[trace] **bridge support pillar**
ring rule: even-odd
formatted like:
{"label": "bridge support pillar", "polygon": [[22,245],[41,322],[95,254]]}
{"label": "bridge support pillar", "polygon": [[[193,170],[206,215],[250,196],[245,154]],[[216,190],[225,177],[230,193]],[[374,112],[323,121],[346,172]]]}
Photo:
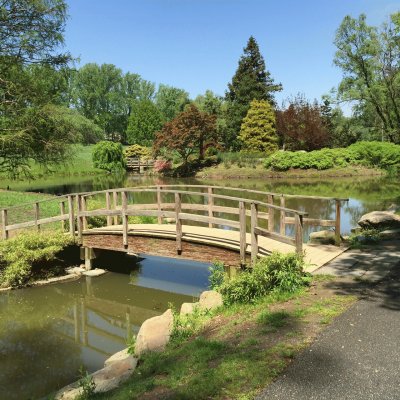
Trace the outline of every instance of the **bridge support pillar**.
{"label": "bridge support pillar", "polygon": [[96,257],[96,254],[94,249],[90,247],[81,247],[80,250],[80,257],[83,261],[84,260],[86,270],[91,270],[93,266],[93,261]]}

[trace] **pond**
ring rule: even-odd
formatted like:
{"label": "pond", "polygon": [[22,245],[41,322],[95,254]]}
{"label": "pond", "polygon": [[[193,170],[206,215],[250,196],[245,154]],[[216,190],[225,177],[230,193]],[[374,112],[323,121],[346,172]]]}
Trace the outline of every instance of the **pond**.
{"label": "pond", "polygon": [[[341,234],[348,234],[351,228],[356,226],[361,215],[374,210],[384,210],[394,203],[400,204],[400,185],[398,177],[387,177],[383,176],[363,177],[296,179],[231,179],[227,180],[209,179],[182,179],[162,178],[131,174],[117,176],[107,175],[88,177],[74,177],[63,179],[63,183],[55,179],[42,180],[16,183],[11,189],[29,191],[34,191],[52,194],[62,194],[122,187],[130,187],[160,184],[202,184],[242,188],[291,194],[332,197],[349,198],[348,202],[343,204]],[[334,205],[314,199],[291,199],[286,202],[286,207],[307,211],[310,217],[330,219],[334,216]]]}
{"label": "pond", "polygon": [[[183,302],[192,302],[208,285],[208,264],[157,257],[147,257],[138,261],[135,257],[116,253],[95,260],[98,266],[107,267],[114,271],[95,278],[85,277],[75,281],[17,290],[0,294],[0,399],[15,400],[38,399],[76,380],[81,365],[90,373],[102,367],[106,359],[114,353],[126,347],[127,339],[136,333],[144,320],[162,313],[172,304],[178,309]],[[114,266],[109,266],[112,259]]]}

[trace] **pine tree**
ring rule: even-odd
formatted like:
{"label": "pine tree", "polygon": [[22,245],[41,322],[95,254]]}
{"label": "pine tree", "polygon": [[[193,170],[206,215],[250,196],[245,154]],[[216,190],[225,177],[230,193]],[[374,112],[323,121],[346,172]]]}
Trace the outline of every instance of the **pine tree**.
{"label": "pine tree", "polygon": [[243,150],[264,152],[268,154],[278,150],[278,138],[275,126],[275,114],[271,104],[264,100],[253,100],[250,104],[249,110],[241,126],[240,133],[238,139],[241,141]]}
{"label": "pine tree", "polygon": [[228,91],[225,98],[228,102],[228,133],[225,142],[226,147],[235,150],[240,149],[240,143],[237,139],[243,118],[245,117],[249,109],[251,100],[263,100],[267,101],[271,104],[275,104],[273,93],[282,90],[281,84],[275,84],[273,79],[270,75],[270,72],[266,70],[265,62],[260,52],[256,40],[251,36],[248,41],[246,48],[244,48],[244,53],[240,58],[238,67],[236,72],[232,79],[232,82],[228,84]]}

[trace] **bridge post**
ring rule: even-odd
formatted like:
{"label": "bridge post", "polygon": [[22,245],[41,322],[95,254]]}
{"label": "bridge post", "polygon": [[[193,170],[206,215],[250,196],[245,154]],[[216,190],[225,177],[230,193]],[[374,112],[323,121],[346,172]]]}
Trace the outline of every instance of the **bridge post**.
{"label": "bridge post", "polygon": [[175,193],[175,203],[176,223],[176,246],[178,255],[182,254],[182,222],[180,218],[181,208],[181,197],[180,193]]}
{"label": "bridge post", "polygon": [[340,200],[337,199],[335,200],[336,204],[335,224],[335,244],[339,246],[341,241],[341,237],[340,233],[341,229],[341,204]]}
{"label": "bridge post", "polygon": [[33,206],[34,216],[35,225],[38,231],[39,233],[40,231],[40,224],[38,224],[38,221],[40,217],[39,203],[37,202],[35,202]]}
{"label": "bridge post", "polygon": [[[210,218],[213,218],[213,208],[214,204],[213,189],[212,187],[208,187],[208,213]],[[210,222],[209,223],[209,228],[213,228],[214,224]]]}
{"label": "bridge post", "polygon": [[246,238],[246,210],[245,205],[243,201],[239,201],[239,212],[240,234],[240,256],[241,264],[244,265],[246,264],[246,245],[247,247]]}
{"label": "bridge post", "polygon": [[78,236],[78,242],[81,243],[82,243],[82,239],[83,223],[82,216],[80,215],[81,211],[81,199],[79,194],[76,195],[77,213],[77,218]]}
{"label": "bridge post", "polygon": [[[113,191],[113,205],[115,210],[117,209],[118,205],[118,193],[115,191]],[[114,216],[114,225],[118,225],[118,216],[116,216],[118,215]]]}
{"label": "bridge post", "polygon": [[[271,232],[275,231],[274,230],[274,209],[270,207],[268,209],[268,230]],[[272,195],[268,195],[268,203],[273,205],[274,203],[274,196]]]}
{"label": "bridge post", "polygon": [[7,227],[8,221],[8,213],[7,209],[3,209],[1,213],[2,215],[2,237],[4,240],[8,239],[9,235],[9,233],[6,227]]}
{"label": "bridge post", "polygon": [[258,235],[257,235],[255,230],[257,226],[258,220],[258,205],[254,203],[251,203],[251,263],[253,264],[256,262],[258,254]]}
{"label": "bridge post", "polygon": [[[111,209],[111,195],[109,191],[106,191],[106,207],[109,212]],[[107,226],[108,226],[112,225],[113,221],[113,220],[112,216],[108,215],[107,216]]]}
{"label": "bridge post", "polygon": [[75,227],[74,208],[74,200],[72,196],[70,195],[68,195],[68,200],[69,218],[69,231],[72,237],[76,236],[75,235]]}
{"label": "bridge post", "polygon": [[[286,233],[285,216],[285,212],[286,211],[282,210],[280,212],[280,233],[281,235],[285,235]],[[285,198],[282,194],[280,200],[280,206],[283,208],[285,208]]]}
{"label": "bridge post", "polygon": [[[83,212],[87,211],[87,200],[84,194],[83,196],[82,194],[81,199],[81,208]],[[82,224],[83,230],[87,230],[88,228],[87,224],[87,220],[86,216],[83,216],[82,219]]]}
{"label": "bridge post", "polygon": [[121,214],[122,214],[123,235],[123,244],[125,249],[128,248],[128,216],[126,215],[127,209],[127,195],[126,191],[121,192],[122,210]]}
{"label": "bridge post", "polygon": [[296,252],[298,254],[302,254],[303,248],[303,216],[298,214],[295,214],[295,232]]}
{"label": "bridge post", "polygon": [[[60,204],[60,212],[63,217],[65,214],[65,201],[61,201]],[[62,230],[64,233],[65,229],[65,220],[63,220],[61,222]]]}
{"label": "bridge post", "polygon": [[157,207],[159,215],[158,216],[158,224],[162,224],[162,219],[163,221],[161,214],[162,209],[161,208],[161,187],[159,186],[157,186]]}

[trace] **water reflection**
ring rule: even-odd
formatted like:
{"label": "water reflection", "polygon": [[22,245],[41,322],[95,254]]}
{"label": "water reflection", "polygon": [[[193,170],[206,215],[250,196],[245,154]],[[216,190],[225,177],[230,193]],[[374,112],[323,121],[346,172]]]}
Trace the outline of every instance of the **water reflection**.
{"label": "water reflection", "polygon": [[144,320],[161,313],[167,309],[170,301],[178,307],[184,302],[192,301],[207,285],[208,265],[186,262],[180,261],[175,264],[175,260],[158,258],[141,260],[141,266],[131,262],[130,273],[111,273],[95,278],[86,277],[74,282],[13,291],[0,294],[0,399],[21,400],[39,398],[75,380],[81,364],[90,372],[102,367],[106,358],[125,347],[127,339],[138,330]]}

